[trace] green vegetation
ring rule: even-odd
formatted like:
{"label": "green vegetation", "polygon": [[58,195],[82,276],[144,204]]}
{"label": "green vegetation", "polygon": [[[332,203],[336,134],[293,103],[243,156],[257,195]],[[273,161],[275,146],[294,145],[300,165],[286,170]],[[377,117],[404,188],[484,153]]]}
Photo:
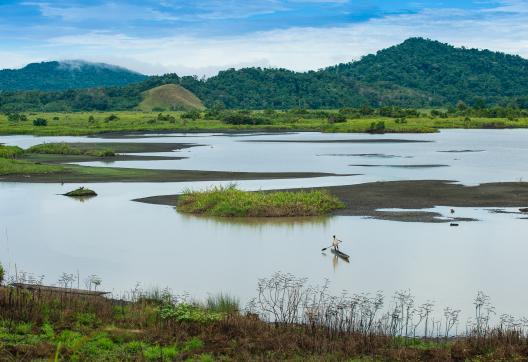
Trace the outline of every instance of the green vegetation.
{"label": "green vegetation", "polygon": [[62,171],[64,167],[49,165],[39,164],[27,161],[10,159],[0,158],[0,176],[11,175],[20,175],[24,177],[35,174],[45,174],[56,173]]}
{"label": "green vegetation", "polygon": [[326,215],[337,209],[344,208],[344,204],[326,191],[322,190],[304,191],[260,192],[250,192],[238,190],[235,185],[225,187],[216,187],[203,191],[185,191],[178,199],[177,210],[184,213],[201,214],[210,216],[231,217],[277,217]]}
{"label": "green vegetation", "polygon": [[48,125],[44,127],[36,127],[29,121],[9,122],[8,116],[0,114],[0,134],[69,135],[94,135],[107,132],[193,132],[216,131],[223,132],[253,130],[286,131],[355,132],[361,133],[370,131],[373,123],[383,122],[385,126],[383,132],[392,133],[416,133],[433,132],[445,128],[528,128],[528,111],[514,108],[502,107],[477,108],[469,107],[462,110],[455,107],[444,109],[418,110],[395,107],[372,108],[363,107],[334,110],[311,110],[293,109],[285,111],[237,111],[210,109],[204,112],[193,111],[189,112],[172,111],[164,113],[153,112],[39,113],[28,113],[28,116],[48,119]]}
{"label": "green vegetation", "polygon": [[0,144],[0,158],[16,159],[23,155],[24,151],[23,149],[17,146],[5,146]]}
{"label": "green vegetation", "polygon": [[29,153],[40,154],[63,155],[86,155],[96,157],[114,157],[115,153],[112,149],[108,148],[104,148],[100,149],[96,148],[92,149],[73,146],[65,143],[44,143],[46,144],[41,144],[30,147],[27,151]]}
{"label": "green vegetation", "polygon": [[200,110],[204,109],[203,103],[192,93],[186,89],[176,84],[168,84],[150,89],[143,93],[143,99],[138,106],[139,109],[145,111],[161,111],[198,109]]}
{"label": "green vegetation", "polygon": [[240,311],[240,302],[238,298],[229,295],[227,294],[222,293],[210,296],[206,299],[206,305],[207,309],[216,312],[225,313],[230,314],[235,313]]}
{"label": "green vegetation", "polygon": [[[137,287],[129,294],[134,297],[125,300],[78,293],[68,288],[51,291],[45,288],[33,290],[0,285],[0,360],[132,361],[261,361],[265,360],[312,361],[470,361],[525,360],[528,355],[526,348],[526,328],[509,316],[505,316],[497,328],[489,323],[489,298],[480,292],[475,299],[475,321],[469,325],[463,337],[454,335],[453,330],[459,319],[460,310],[445,307],[439,320],[433,319],[433,303],[415,304],[409,292],[396,292],[387,312],[383,312],[384,299],[382,294],[371,296],[367,294],[331,296],[325,287],[308,286],[306,280],[289,274],[277,273],[268,278],[259,280],[257,289],[258,297],[252,300],[245,311],[233,308],[234,298],[223,296],[203,304],[172,295],[167,289],[146,292]],[[421,327],[425,337],[417,336],[417,327]]]}
{"label": "green vegetation", "polygon": [[66,61],[62,62],[52,61],[50,62],[32,63],[20,69],[8,69],[0,70],[0,89],[4,91],[35,90],[45,90],[52,91],[81,88],[89,88],[124,85],[141,81],[148,77],[116,66],[78,61]]}
{"label": "green vegetation", "polygon": [[[195,106],[201,101],[209,108],[220,107],[231,109],[289,109],[297,107],[311,109],[329,109],[368,106],[372,107],[395,106],[420,108],[429,107],[453,107],[460,101],[475,107],[490,105],[510,106],[514,108],[528,108],[528,60],[516,56],[484,50],[457,48],[439,42],[412,37],[403,43],[362,58],[358,61],[329,67],[321,70],[299,73],[283,69],[257,68],[229,69],[205,80],[190,76],[180,77],[174,74],[144,78],[136,74],[127,74],[143,82],[132,84],[135,80],[123,76],[123,83],[128,85],[119,87],[46,92],[42,89],[60,89],[43,85],[22,88],[41,90],[23,92],[13,92],[5,91],[0,93],[0,111],[11,113],[25,111],[51,112],[56,111],[109,111],[143,109],[158,111],[169,110],[189,102]],[[38,70],[43,74],[49,73],[54,82],[64,82],[63,88],[70,88],[71,79],[53,78],[53,70]],[[15,86],[3,86],[0,79],[0,89],[22,89]],[[97,75],[100,80],[109,79],[110,75]],[[157,87],[171,85],[168,92]]]}
{"label": "green vegetation", "polygon": [[79,188],[74,190],[73,190],[64,194],[64,196],[75,197],[90,197],[97,196],[97,194],[95,191],[82,187]]}

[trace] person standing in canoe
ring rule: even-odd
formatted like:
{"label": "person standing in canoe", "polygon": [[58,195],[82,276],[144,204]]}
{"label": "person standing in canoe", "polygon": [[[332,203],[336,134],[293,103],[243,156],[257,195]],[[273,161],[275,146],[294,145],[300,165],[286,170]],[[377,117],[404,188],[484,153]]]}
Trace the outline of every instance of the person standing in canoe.
{"label": "person standing in canoe", "polygon": [[342,241],[338,239],[337,239],[335,235],[333,235],[332,243],[332,247],[333,246],[335,250],[339,250],[339,243],[343,242]]}

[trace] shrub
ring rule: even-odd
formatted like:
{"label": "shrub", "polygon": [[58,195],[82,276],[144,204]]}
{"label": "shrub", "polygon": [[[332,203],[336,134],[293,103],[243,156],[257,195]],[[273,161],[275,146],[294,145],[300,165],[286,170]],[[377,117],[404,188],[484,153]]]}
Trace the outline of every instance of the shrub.
{"label": "shrub", "polygon": [[259,115],[255,115],[248,112],[238,111],[240,112],[230,112],[222,114],[221,120],[225,123],[235,125],[258,125],[269,124],[271,123],[269,119]]}
{"label": "shrub", "polygon": [[385,123],[382,121],[378,121],[380,122],[372,122],[368,130],[367,131],[371,133],[384,133],[385,131]]}
{"label": "shrub", "polygon": [[22,114],[15,113],[11,113],[6,115],[9,122],[14,123],[26,121],[28,120],[26,116]]}
{"label": "shrub", "polygon": [[116,121],[120,119],[119,118],[117,115],[113,114],[111,114],[111,115],[105,118],[105,122],[107,122],[107,123],[112,121]]}
{"label": "shrub", "polygon": [[199,111],[197,110],[192,110],[182,114],[181,117],[183,119],[188,119],[195,120],[200,119],[201,115]]}
{"label": "shrub", "polygon": [[161,319],[168,320],[168,319],[173,320],[180,322],[193,322],[206,323],[215,321],[220,320],[223,316],[223,314],[206,310],[190,304],[184,303],[174,305],[174,304],[167,303],[160,307],[159,312]]}
{"label": "shrub", "polygon": [[46,126],[48,125],[48,121],[46,119],[42,118],[35,118],[37,119],[33,120],[33,125],[36,126]]}
{"label": "shrub", "polygon": [[332,113],[328,115],[327,120],[330,123],[341,123],[346,122],[347,119],[345,115],[341,114],[338,114]]}

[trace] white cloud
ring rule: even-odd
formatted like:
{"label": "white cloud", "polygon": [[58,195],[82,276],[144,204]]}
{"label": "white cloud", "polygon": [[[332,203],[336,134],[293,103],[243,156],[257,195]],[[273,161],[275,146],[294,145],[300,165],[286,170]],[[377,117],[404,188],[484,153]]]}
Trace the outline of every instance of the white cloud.
{"label": "white cloud", "polygon": [[[213,75],[220,69],[245,66],[272,66],[301,71],[323,67],[357,59],[364,55],[398,43],[412,36],[422,36],[461,46],[491,49],[528,57],[528,13],[513,13],[445,9],[441,10],[425,10],[417,14],[396,15],[341,27],[321,28],[292,28],[225,37],[198,37],[179,35],[156,38],[142,38],[106,32],[91,32],[81,35],[57,37],[49,40],[45,45],[34,50],[35,54],[53,59],[75,58],[114,63],[149,74],[171,72],[182,74]],[[512,1],[500,7],[515,5]]]}

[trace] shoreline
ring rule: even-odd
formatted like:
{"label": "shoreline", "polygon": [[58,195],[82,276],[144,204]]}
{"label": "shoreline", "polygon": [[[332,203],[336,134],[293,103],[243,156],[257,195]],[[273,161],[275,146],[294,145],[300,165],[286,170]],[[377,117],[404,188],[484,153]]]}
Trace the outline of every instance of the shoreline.
{"label": "shoreline", "polygon": [[[338,216],[357,216],[383,220],[410,222],[439,223],[447,223],[455,221],[478,221],[474,219],[455,217],[440,219],[441,214],[430,211],[420,211],[420,209],[430,209],[436,206],[463,207],[490,208],[525,207],[528,203],[528,183],[519,182],[503,183],[489,183],[476,186],[465,186],[446,180],[423,180],[419,181],[401,181],[375,182],[352,185],[279,190],[285,191],[325,189],[338,198],[346,205],[345,209],[338,210],[329,215]],[[159,195],[131,200],[133,201],[159,205],[175,206],[179,195]],[[409,211],[379,211],[385,209],[401,209]]]}

